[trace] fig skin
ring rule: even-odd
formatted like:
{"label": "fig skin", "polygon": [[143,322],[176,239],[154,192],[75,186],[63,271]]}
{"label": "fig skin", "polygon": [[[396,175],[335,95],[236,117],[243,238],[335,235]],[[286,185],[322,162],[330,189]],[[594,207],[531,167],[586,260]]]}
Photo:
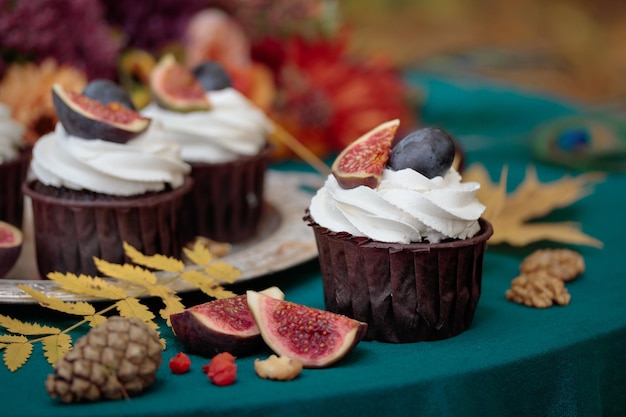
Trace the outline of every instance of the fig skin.
{"label": "fig skin", "polygon": [[74,104],[67,93],[60,84],[55,84],[52,89],[52,96],[53,102],[58,118],[67,132],[71,135],[87,139],[101,139],[107,141],[118,143],[124,143],[136,137],[148,129],[151,119],[140,116],[130,123],[124,124],[120,124],[97,118],[98,115],[87,113]]}
{"label": "fig skin", "polygon": [[163,57],[152,71],[150,75],[150,86],[154,100],[159,107],[168,110],[181,113],[187,113],[197,111],[206,111],[210,110],[211,106],[201,83],[196,79],[195,75],[181,64],[177,62],[173,55],[169,54]]}
{"label": "fig skin", "polygon": [[391,146],[400,123],[398,118],[381,124],[363,135],[351,143],[340,153],[331,166],[331,171],[341,187],[345,189],[351,189],[362,185],[371,188],[376,188],[380,182],[381,176],[389,158]]}
{"label": "fig skin", "polygon": [[[273,299],[263,294],[250,290],[246,292],[248,305],[253,314],[264,341],[278,356],[285,356],[300,361],[304,368],[326,368],[338,362],[351,352],[364,337],[368,327],[367,323],[361,322],[346,316],[286,301]],[[311,342],[303,346],[294,346],[294,340],[301,340],[305,342]],[[278,316],[285,317],[278,320],[274,318]],[[276,330],[280,325],[281,331]]]}
{"label": "fig skin", "polygon": [[[170,320],[175,334],[189,350],[202,356],[211,357],[222,352],[228,352],[235,356],[249,356],[259,351],[265,345],[251,312],[247,308],[246,294],[233,297],[230,301],[243,303],[244,313],[237,316],[236,312],[229,312],[233,315],[232,319],[238,322],[248,321],[252,325],[245,329],[234,331],[228,329],[228,323],[223,323],[223,328],[211,327],[220,325],[216,321],[217,317],[205,317],[203,311],[215,304],[227,305],[226,299],[219,299],[185,309],[181,312],[170,315]],[[262,292],[270,297],[280,299],[285,298],[283,293],[278,287],[270,287]]]}
{"label": "fig skin", "polygon": [[104,79],[95,79],[88,83],[87,86],[83,89],[82,94],[87,97],[98,101],[103,104],[108,104],[113,102],[117,102],[130,109],[136,112],[136,108],[131,99],[130,95],[120,86],[110,80]]}
{"label": "fig skin", "polygon": [[215,61],[204,61],[193,68],[192,72],[196,78],[201,84],[205,91],[210,91],[221,90],[232,86],[232,81],[229,75],[222,65]]}
{"label": "fig skin", "polygon": [[11,270],[16,263],[20,255],[23,241],[23,237],[21,231],[14,226],[8,223],[0,221],[0,236],[13,236],[13,241],[5,242],[0,239],[0,278],[5,277],[7,273]]}

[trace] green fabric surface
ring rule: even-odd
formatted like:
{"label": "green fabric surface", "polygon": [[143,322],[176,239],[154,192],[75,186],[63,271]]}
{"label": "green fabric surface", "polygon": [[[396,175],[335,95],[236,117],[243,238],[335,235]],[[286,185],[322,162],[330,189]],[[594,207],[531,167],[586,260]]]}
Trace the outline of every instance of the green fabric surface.
{"label": "green fabric surface", "polygon": [[[626,176],[610,173],[606,181],[596,186],[593,194],[568,207],[556,211],[548,217],[553,221],[572,220],[582,223],[585,232],[605,242],[604,248],[576,247],[586,260],[587,271],[567,286],[573,298],[569,306],[538,310],[506,302],[504,293],[517,273],[521,260],[535,248],[557,246],[546,242],[523,248],[489,246],[484,262],[483,291],[472,327],[464,333],[448,340],[398,345],[363,341],[348,357],[330,369],[306,370],[293,382],[277,382],[258,379],[253,370],[253,358],[268,356],[269,351],[237,360],[238,378],[234,386],[214,387],[199,369],[209,360],[192,354],[192,371],[183,375],[172,375],[165,363],[183,347],[165,327],[162,333],[169,343],[156,382],[144,395],[127,400],[66,406],[47,397],[43,381],[52,370],[43,357],[41,346],[36,345],[32,358],[15,374],[0,365],[0,416],[214,416],[392,416],[625,416],[626,410],[626,285],[622,238]],[[514,188],[523,178],[527,164],[535,163],[541,181],[555,180],[569,173],[560,167],[537,163],[531,159],[526,138],[537,124],[556,116],[580,111],[572,104],[494,84],[446,80],[419,74],[407,74],[407,80],[424,91],[426,100],[421,112],[423,123],[441,125],[455,134],[466,152],[467,164],[483,162],[495,180],[505,164],[509,167],[509,187]],[[298,266],[233,287],[236,292],[279,285],[289,300],[323,309],[322,286],[317,259]],[[37,306],[0,305],[0,314],[64,327],[73,321]],[[185,305],[207,301],[202,294],[190,293],[183,295]],[[299,163],[285,163],[274,167],[283,170],[311,170]],[[72,333],[77,338],[87,329]]]}

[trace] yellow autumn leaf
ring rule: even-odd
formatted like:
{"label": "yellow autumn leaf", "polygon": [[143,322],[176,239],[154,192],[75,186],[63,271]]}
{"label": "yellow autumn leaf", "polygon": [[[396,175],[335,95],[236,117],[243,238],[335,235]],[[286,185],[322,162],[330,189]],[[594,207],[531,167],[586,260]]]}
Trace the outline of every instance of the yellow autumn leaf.
{"label": "yellow autumn leaf", "polygon": [[128,318],[137,318],[143,321],[150,327],[156,330],[159,327],[152,321],[155,317],[148,307],[141,303],[137,298],[130,297],[125,299],[117,301],[115,304],[116,307],[121,316]]}
{"label": "yellow autumn leaf", "polygon": [[158,254],[149,256],[142,253],[128,243],[124,242],[123,244],[126,255],[135,263],[152,269],[169,272],[181,272],[184,268],[184,263],[177,259]]}
{"label": "yellow autumn leaf", "polygon": [[27,340],[29,339],[22,335],[14,335],[0,334],[0,342],[3,343],[23,343],[29,341]]}
{"label": "yellow autumn leaf", "polygon": [[6,366],[11,372],[13,372],[20,368],[29,358],[31,356],[33,349],[33,344],[29,342],[24,342],[22,343],[12,343],[7,346],[4,350],[4,354],[3,359]]}
{"label": "yellow autumn leaf", "polygon": [[538,180],[534,167],[528,167],[524,181],[510,194],[506,193],[507,167],[503,168],[499,184],[492,183],[489,175],[482,165],[474,164],[464,172],[464,181],[476,181],[482,185],[476,197],[487,207],[482,216],[492,224],[494,232],[488,243],[493,244],[507,243],[514,246],[524,246],[537,241],[546,240],[572,244],[602,247],[602,242],[582,232],[581,225],[575,222],[541,223],[532,220],[537,220],[556,209],[565,207],[592,193],[592,186],[605,178],[604,174],[588,173],[574,177],[566,176],[552,182],[542,183]]}
{"label": "yellow autumn leaf", "polygon": [[71,349],[71,345],[72,339],[68,334],[64,333],[59,333],[61,334],[51,335],[46,337],[41,340],[44,351],[44,355],[46,358],[49,364],[53,365],[60,359],[64,357],[67,352]]}
{"label": "yellow autumn leaf", "polygon": [[65,290],[79,295],[96,297],[101,298],[106,298],[114,300],[123,298],[127,296],[124,290],[101,278],[82,275],[77,276],[71,273],[64,274],[58,272],[48,273],[48,278],[61,286]]}
{"label": "yellow autumn leaf", "polygon": [[205,273],[210,276],[219,281],[228,283],[232,283],[241,276],[241,271],[237,268],[232,265],[225,262],[212,262],[208,267],[204,268]]}
{"label": "yellow autumn leaf", "polygon": [[210,264],[213,260],[213,256],[209,249],[199,241],[196,241],[193,246],[191,250],[187,248],[183,248],[183,251],[186,257],[192,262],[197,265],[205,266]]}
{"label": "yellow autumn leaf", "polygon": [[97,268],[101,273],[109,277],[117,278],[129,282],[141,285],[152,284],[156,283],[157,279],[154,273],[141,267],[128,264],[119,265],[95,258],[94,261]]}
{"label": "yellow autumn leaf", "polygon": [[0,326],[6,328],[9,332],[24,335],[40,335],[53,334],[60,333],[60,329],[53,327],[45,326],[35,323],[29,323],[18,320],[4,315],[0,315]]}
{"label": "yellow autumn leaf", "polygon": [[213,279],[207,276],[200,271],[196,270],[188,270],[181,274],[181,278],[190,284],[199,289],[206,294],[215,298],[225,298],[235,296],[236,294],[223,288]]}
{"label": "yellow autumn leaf", "polygon": [[[95,308],[90,304],[86,302],[67,302],[54,296],[45,294],[25,285],[18,285],[18,287],[27,293],[41,305],[41,306],[69,314],[86,316],[84,315],[91,315],[95,313]],[[24,332],[19,332],[24,334]]]}
{"label": "yellow autumn leaf", "polygon": [[89,325],[92,328],[104,323],[107,319],[107,317],[101,314],[95,314],[93,315],[84,317],[84,319]]}
{"label": "yellow autumn leaf", "polygon": [[180,297],[178,297],[174,291],[169,288],[162,285],[154,285],[152,286],[146,287],[148,294],[160,298],[165,306],[164,308],[159,311],[161,317],[166,320],[168,326],[170,326],[170,322],[169,318],[171,314],[177,313],[185,309],[185,307],[182,303]]}

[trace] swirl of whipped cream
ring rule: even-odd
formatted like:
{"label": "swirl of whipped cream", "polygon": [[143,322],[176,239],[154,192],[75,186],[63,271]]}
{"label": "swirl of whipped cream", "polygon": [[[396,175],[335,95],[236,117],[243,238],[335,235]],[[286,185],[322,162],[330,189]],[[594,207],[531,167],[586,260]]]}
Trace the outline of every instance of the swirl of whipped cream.
{"label": "swirl of whipped cream", "polygon": [[55,131],[40,138],[34,146],[29,179],[37,179],[46,185],[76,189],[84,189],[103,194],[122,196],[131,196],[153,191],[162,191],[168,183],[173,188],[179,188],[184,182],[185,176],[190,170],[189,164],[182,162],[179,145],[167,137],[158,124],[153,121],[148,131],[124,144],[96,139],[85,139],[69,135],[61,123],[57,123]]}
{"label": "swirl of whipped cream", "polygon": [[177,141],[181,144],[183,160],[190,162],[199,162],[214,163],[231,161],[242,155],[255,155],[265,146],[268,136],[273,131],[273,125],[261,110],[255,106],[242,94],[233,88],[206,92],[211,106],[211,110],[181,113],[163,109],[152,103],[141,111],[143,115],[161,121],[166,131]]}
{"label": "swirl of whipped cream", "polygon": [[3,163],[13,159],[18,155],[20,146],[23,143],[21,139],[25,129],[21,124],[12,119],[10,109],[5,105],[0,103],[0,163]]}
{"label": "swirl of whipped cream", "polygon": [[448,238],[463,239],[471,237],[479,231],[478,219],[486,208],[475,198],[480,185],[474,182],[462,183],[460,174],[452,168],[443,177],[439,176],[430,179],[411,169],[396,170],[384,169],[380,185],[375,189],[364,186],[348,189],[341,188],[332,174],[327,179],[324,185],[311,200],[310,213],[312,217],[318,224],[335,232],[344,231],[356,236],[366,236],[374,240],[391,243],[406,243],[426,241],[436,243]]}

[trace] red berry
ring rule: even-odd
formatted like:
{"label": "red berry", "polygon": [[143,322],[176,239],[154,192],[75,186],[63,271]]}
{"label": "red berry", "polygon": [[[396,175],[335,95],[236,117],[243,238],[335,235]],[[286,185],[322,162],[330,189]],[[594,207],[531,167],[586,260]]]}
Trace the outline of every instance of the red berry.
{"label": "red berry", "polygon": [[211,361],[208,365],[204,365],[202,369],[214,385],[221,386],[225,386],[234,383],[236,379],[237,369],[237,365],[234,363],[235,359],[229,352],[223,352],[213,357]]}
{"label": "red berry", "polygon": [[169,366],[171,370],[174,374],[181,374],[185,373],[189,371],[191,364],[191,360],[184,352],[180,352],[174,356],[170,359]]}

